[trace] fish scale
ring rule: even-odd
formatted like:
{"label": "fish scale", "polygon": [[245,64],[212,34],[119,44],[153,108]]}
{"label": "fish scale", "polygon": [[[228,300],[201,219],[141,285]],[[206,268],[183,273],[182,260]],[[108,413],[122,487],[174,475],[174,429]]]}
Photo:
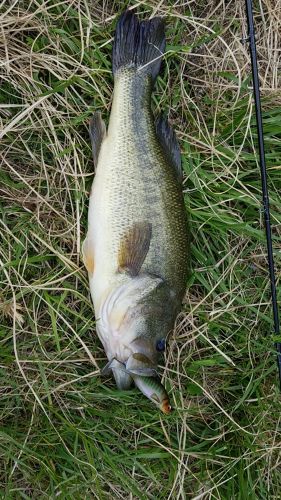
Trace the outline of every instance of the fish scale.
{"label": "fish scale", "polygon": [[[150,98],[146,86],[150,83],[138,77],[135,82],[129,71],[123,73],[119,78],[114,91],[114,97],[107,138],[102,147],[98,167],[101,172],[96,178],[91,198],[97,201],[99,192],[104,193],[99,205],[94,201],[93,211],[100,213],[96,219],[94,212],[92,219],[98,224],[108,228],[99,244],[103,255],[110,249],[112,259],[105,265],[111,267],[111,274],[115,273],[117,266],[116,258],[121,238],[126,230],[137,220],[145,220],[153,222],[153,235],[143,269],[156,274],[168,280],[176,291],[180,287],[179,294],[186,285],[182,281],[187,263],[186,219],[178,184],[175,179],[173,167],[167,164],[156,137],[153,117],[150,108]],[[132,101],[132,96],[137,93],[128,91],[136,86],[142,86],[145,91]],[[95,257],[96,265],[104,277],[107,273],[102,264]],[[142,112],[142,119],[137,118]],[[90,215],[92,207],[90,201]],[[118,105],[114,106],[117,99]]]}

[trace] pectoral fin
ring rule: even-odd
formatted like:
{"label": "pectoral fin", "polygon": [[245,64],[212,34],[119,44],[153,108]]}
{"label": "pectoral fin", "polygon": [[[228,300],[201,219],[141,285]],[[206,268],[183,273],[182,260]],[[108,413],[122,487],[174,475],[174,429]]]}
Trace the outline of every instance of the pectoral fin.
{"label": "pectoral fin", "polygon": [[152,234],[152,227],[151,223],[145,221],[136,223],[126,232],[121,241],[120,244],[118,256],[118,272],[126,272],[132,276],[136,276],[138,275],[148,252]]}
{"label": "pectoral fin", "polygon": [[99,112],[95,112],[91,120],[90,121],[89,128],[89,132],[92,146],[92,150],[95,169],[97,167],[98,159],[99,154],[102,142],[106,134],[106,127],[104,122],[101,117],[101,113]]}
{"label": "pectoral fin", "polygon": [[93,274],[94,270],[94,255],[93,240],[91,239],[87,236],[82,245],[82,251],[83,261],[86,268],[89,274]]}

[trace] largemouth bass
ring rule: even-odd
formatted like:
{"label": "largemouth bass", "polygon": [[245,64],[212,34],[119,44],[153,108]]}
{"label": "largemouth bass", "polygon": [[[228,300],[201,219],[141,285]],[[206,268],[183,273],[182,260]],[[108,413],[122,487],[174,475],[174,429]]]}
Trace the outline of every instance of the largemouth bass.
{"label": "largemouth bass", "polygon": [[[113,48],[113,64],[114,86],[112,107],[107,131],[99,113],[95,113],[90,124],[90,134],[96,172],[90,196],[88,218],[88,231],[83,246],[83,257],[89,276],[90,289],[94,305],[97,332],[106,352],[108,360],[104,373],[112,370],[119,389],[128,389],[134,381],[137,387],[167,413],[170,407],[165,390],[155,382],[159,352],[165,348],[165,338],[172,329],[185,292],[187,276],[188,248],[187,222],[181,187],[181,164],[179,147],[174,133],[165,118],[161,117],[155,121],[151,108],[151,92],[160,68],[161,57],[165,49],[164,21],[158,17],[140,22],[132,12],[128,11],[121,16],[117,25]],[[150,388],[158,386],[158,394],[152,395]]]}

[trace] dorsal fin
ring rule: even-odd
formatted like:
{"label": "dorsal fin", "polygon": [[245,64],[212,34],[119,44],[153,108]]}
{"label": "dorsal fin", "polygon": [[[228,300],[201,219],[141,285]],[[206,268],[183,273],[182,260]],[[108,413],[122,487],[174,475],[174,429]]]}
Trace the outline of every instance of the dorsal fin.
{"label": "dorsal fin", "polygon": [[165,155],[172,164],[175,170],[176,175],[179,181],[182,182],[182,178],[181,157],[179,145],[177,140],[176,135],[172,127],[170,126],[166,117],[161,114],[156,120],[155,124],[157,136],[160,143],[163,151]]}
{"label": "dorsal fin", "polygon": [[138,275],[149,249],[152,231],[152,224],[146,221],[141,222],[137,222],[130,228],[127,231],[121,240],[118,255],[118,272],[126,272],[133,276]]}
{"label": "dorsal fin", "polygon": [[92,146],[92,150],[95,169],[97,166],[98,158],[101,146],[101,145],[106,134],[106,127],[104,122],[101,117],[101,113],[99,112],[95,112],[89,123],[89,132]]}

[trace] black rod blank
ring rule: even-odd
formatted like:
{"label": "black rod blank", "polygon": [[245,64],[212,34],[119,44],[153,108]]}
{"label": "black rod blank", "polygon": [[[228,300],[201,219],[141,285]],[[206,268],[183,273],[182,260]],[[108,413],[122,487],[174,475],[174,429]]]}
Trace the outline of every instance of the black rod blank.
{"label": "black rod blank", "polygon": [[[258,71],[255,36],[254,24],[252,6],[252,0],[246,0],[246,5],[248,28],[248,38],[250,50],[252,70],[253,91],[254,95],[256,119],[258,138],[258,142],[260,163],[260,167],[262,187],[262,194],[264,218],[267,245],[268,263],[271,291],[274,325],[274,330],[276,335],[280,335],[280,326],[277,300],[276,287],[272,241],[270,215],[269,197],[268,194],[266,165],[264,149],[264,143],[262,117],[260,95]],[[279,376],[279,382],[281,388],[281,343],[276,341],[275,345],[277,352],[277,360]]]}

